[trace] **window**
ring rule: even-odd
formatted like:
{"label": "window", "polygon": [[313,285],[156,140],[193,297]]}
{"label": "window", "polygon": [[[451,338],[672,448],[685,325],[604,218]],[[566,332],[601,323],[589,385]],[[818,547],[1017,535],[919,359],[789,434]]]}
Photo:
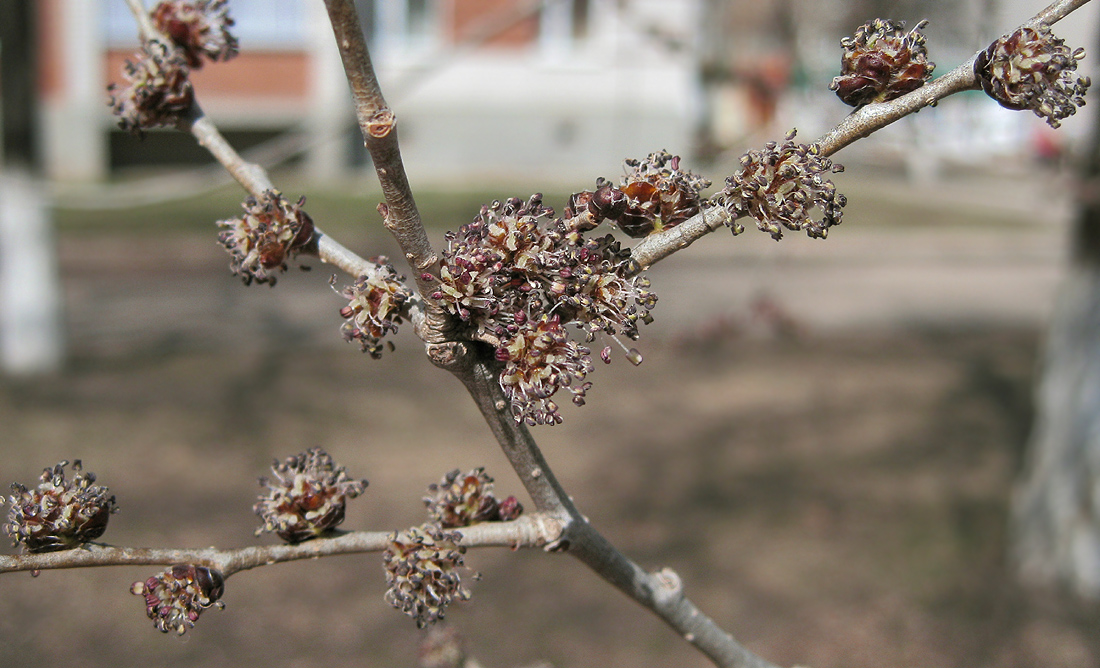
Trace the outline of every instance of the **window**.
{"label": "window", "polygon": [[383,52],[400,52],[421,51],[437,46],[439,39],[439,0],[377,0],[365,4],[373,5],[373,43],[378,44]]}
{"label": "window", "polygon": [[591,0],[544,0],[539,19],[539,41],[543,52],[552,55],[560,55],[571,52],[588,37],[591,8]]}
{"label": "window", "polygon": [[[305,48],[308,43],[307,8],[304,3],[309,0],[235,0],[231,3],[229,14],[235,22],[232,32],[238,38],[242,50],[293,50]],[[121,0],[111,0],[105,3],[104,19],[108,45],[113,48],[137,47],[138,43],[136,24],[127,4]]]}

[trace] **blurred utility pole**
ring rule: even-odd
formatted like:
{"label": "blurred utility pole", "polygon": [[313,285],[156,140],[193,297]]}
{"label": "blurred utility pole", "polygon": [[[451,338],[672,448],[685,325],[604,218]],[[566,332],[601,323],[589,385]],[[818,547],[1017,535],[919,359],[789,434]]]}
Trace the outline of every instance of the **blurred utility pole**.
{"label": "blurred utility pole", "polygon": [[40,171],[37,146],[37,49],[35,10],[39,3],[22,0],[0,0],[0,126],[3,132],[0,147],[0,370],[15,376],[54,371],[60,366],[63,355],[63,339],[60,326],[60,293],[55,246],[44,184],[38,175]]}

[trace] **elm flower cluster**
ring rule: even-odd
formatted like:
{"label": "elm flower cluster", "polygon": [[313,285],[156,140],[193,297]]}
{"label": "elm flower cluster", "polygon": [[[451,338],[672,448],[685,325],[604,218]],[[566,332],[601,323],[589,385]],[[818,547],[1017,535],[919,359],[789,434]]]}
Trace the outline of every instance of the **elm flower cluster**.
{"label": "elm flower cluster", "polygon": [[[593,369],[590,349],[570,339],[557,315],[543,315],[530,327],[523,327],[496,350],[496,359],[505,363],[499,381],[515,412],[534,424],[557,424],[563,421],[556,403],[551,399],[559,389],[567,389],[571,394],[573,403],[578,406],[584,405],[584,396],[593,384],[584,380]],[[521,323],[525,318],[521,310],[516,314]]]}
{"label": "elm flower cluster", "polygon": [[229,31],[235,22],[228,15],[228,0],[164,0],[156,5],[150,14],[156,28],[169,37],[182,52],[189,66],[194,69],[201,68],[204,56],[213,61],[226,61],[238,54],[238,41]]}
{"label": "elm flower cluster", "polygon": [[551,396],[566,387],[580,405],[589,386],[584,380],[592,365],[590,349],[571,340],[564,327],[571,324],[581,329],[589,343],[600,333],[638,339],[638,323],[649,323],[656,300],[645,277],[635,275],[629,253],[610,235],[586,239],[585,234],[599,225],[613,205],[608,187],[574,195],[559,219],[537,194],[526,201],[514,198],[483,207],[473,221],[449,236],[439,276],[424,275],[424,279],[439,281],[431,296],[466,325],[470,338],[493,344],[497,360],[505,364],[500,381],[517,420],[533,424],[555,424],[563,421]]}
{"label": "elm flower cluster", "polygon": [[[340,310],[340,314],[346,321],[341,330],[346,341],[357,341],[364,352],[369,353],[372,358],[380,358],[383,350],[382,338],[391,332],[396,332],[402,321],[401,309],[413,295],[410,289],[403,283],[404,277],[398,275],[395,269],[383,255],[372,260],[375,265],[370,272],[362,275],[339,293],[350,302]],[[390,341],[389,346],[392,351],[393,345]]]}
{"label": "elm flower cluster", "polygon": [[194,92],[189,79],[190,70],[186,58],[178,51],[157,40],[151,40],[144,43],[141,51],[136,54],[136,60],[128,60],[124,67],[125,87],[112,83],[108,90],[111,94],[109,104],[114,114],[119,117],[119,128],[141,137],[146,129],[175,126],[190,112],[194,98]]}
{"label": "elm flower cluster", "polygon": [[4,529],[15,545],[21,545],[26,552],[41,553],[72,549],[100,537],[105,532],[110,515],[118,511],[114,496],[109,496],[107,487],[95,485],[96,477],[92,472],[83,472],[81,460],[74,460],[71,466],[76,475],[67,481],[65,474],[66,460],[44,470],[37,488],[29,489],[18,482],[11,485],[10,508]]}
{"label": "elm flower cluster", "polygon": [[[843,167],[820,155],[818,145],[794,144],[795,130],[787,134],[783,143],[768,142],[763,150],[750,151],[741,157],[741,170],[727,178],[727,186],[714,199],[722,202],[735,221],[730,224],[735,235],[744,230],[736,221],[737,217],[746,216],[756,219],[758,228],[778,240],[782,237],[784,228],[793,231],[803,230],[812,238],[825,238],[830,227],[840,224],[846,199],[823,174],[842,172]],[[820,218],[812,218],[814,210],[820,211]]]}
{"label": "elm flower cluster", "polygon": [[624,163],[628,170],[622,179],[619,191],[625,196],[621,213],[611,211],[607,217],[629,236],[637,238],[675,226],[700,212],[704,201],[700,193],[711,185],[710,181],[689,171],[679,169],[680,157],[663,150],[651,154],[643,161],[628,159]]}
{"label": "elm flower cluster", "polygon": [[419,629],[444,618],[446,608],[451,602],[468,600],[471,594],[462,584],[458,570],[463,564],[464,547],[459,545],[461,534],[457,532],[447,532],[435,525],[427,524],[393,533],[389,537],[389,543],[383,552],[383,563],[389,587],[385,595],[386,601],[415,620]]}
{"label": "elm flower cluster", "polygon": [[876,19],[857,28],[853,36],[843,38],[842,74],[831,81],[830,89],[835,91],[840,99],[847,104],[858,107],[866,104],[892,100],[923,86],[931,77],[935,64],[928,61],[925,37],[920,31],[928,22],[922,20],[909,32],[904,31],[904,23],[883,19]]}
{"label": "elm flower cluster", "polygon": [[428,495],[423,499],[431,520],[444,528],[464,527],[478,522],[495,521],[510,521],[520,516],[524,510],[513,495],[500,502],[493,493],[493,479],[484,472],[484,468],[480,467],[465,473],[455,469],[446,474],[438,484],[434,483],[428,486]]}
{"label": "elm flower cluster", "polygon": [[343,466],[337,466],[329,454],[320,448],[313,448],[304,453],[289,457],[282,462],[275,460],[272,466],[274,479],[260,477],[260,486],[266,488],[266,494],[261,496],[254,506],[254,511],[264,523],[255,533],[273,532],[288,543],[297,543],[318,537],[342,523],[345,515],[346,500],[361,495],[368,485],[368,480],[351,480]]}
{"label": "elm flower cluster", "polygon": [[181,636],[194,626],[202,611],[212,607],[224,608],[224,604],[218,600],[224,594],[224,578],[217,570],[190,564],[176,564],[159,574],[133,584],[130,590],[132,594],[145,597],[146,613],[153,622],[155,628],[164,633],[172,631]]}
{"label": "elm flower cluster", "polygon": [[277,279],[276,273],[286,271],[288,259],[309,248],[314,239],[314,224],[310,216],[301,209],[305,202],[304,196],[295,205],[286,200],[280,191],[272,189],[263,192],[260,198],[249,196],[242,205],[245,212],[241,217],[218,221],[217,226],[224,228],[218,235],[218,240],[231,256],[230,270],[249,285],[253,282],[275,284]]}
{"label": "elm flower cluster", "polygon": [[1041,24],[1036,28],[1024,27],[995,41],[976,58],[974,70],[985,92],[1003,106],[1013,110],[1030,109],[1054,128],[1059,127],[1062,119],[1075,114],[1077,107],[1085,105],[1084,97],[1091,82],[1089,78],[1074,76],[1079,61],[1086,54],[1082,47],[1071,51],[1060,38],[1055,37],[1047,25]]}

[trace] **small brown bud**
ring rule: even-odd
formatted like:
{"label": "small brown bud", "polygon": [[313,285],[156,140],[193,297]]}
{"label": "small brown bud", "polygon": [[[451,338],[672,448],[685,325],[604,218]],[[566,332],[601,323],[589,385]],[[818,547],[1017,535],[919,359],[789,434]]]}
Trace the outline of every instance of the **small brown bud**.
{"label": "small brown bud", "polygon": [[109,496],[107,487],[94,485],[97,476],[90,472],[82,472],[81,460],[74,460],[71,467],[76,474],[71,480],[66,480],[64,468],[69,464],[65,461],[44,470],[40,477],[40,484],[31,490],[18,483],[12,483],[11,506],[4,529],[15,545],[21,545],[25,551],[33,553],[51,552],[76,548],[103,535],[106,529],[110,515],[118,511],[114,496]]}
{"label": "small brown bud", "polygon": [[224,608],[224,604],[218,600],[224,593],[225,584],[224,577],[217,570],[191,564],[175,564],[159,574],[133,584],[130,589],[132,594],[145,597],[146,613],[153,622],[155,628],[164,633],[171,631],[182,636],[193,626],[203,611],[211,607]]}
{"label": "small brown bud", "polygon": [[183,53],[190,67],[194,69],[201,68],[204,56],[214,61],[226,61],[238,54],[238,41],[228,30],[234,25],[233,19],[228,16],[227,0],[164,0],[156,5],[150,15],[158,30],[166,34]]}
{"label": "small brown bud", "polygon": [[319,537],[343,522],[347,498],[359,497],[368,485],[368,480],[350,480],[344,467],[338,466],[322,448],[313,448],[304,453],[289,457],[281,463],[277,460],[271,466],[276,479],[261,478],[260,483],[268,490],[254,505],[254,511],[264,522],[255,533],[273,532],[289,543],[296,543]]}
{"label": "small brown bud", "polygon": [[147,129],[175,126],[188,114],[193,104],[194,94],[189,78],[190,72],[186,59],[174,50],[158,40],[146,41],[134,60],[128,60],[124,67],[124,75],[127,83],[123,88],[113,83],[107,90],[112,94],[109,103],[114,114],[119,117],[119,128],[141,137]]}
{"label": "small brown bud", "polygon": [[844,50],[842,61],[842,74],[834,79],[830,86],[842,101],[852,106],[892,100],[923,86],[931,77],[935,64],[928,61],[924,35],[919,31],[928,24],[922,20],[910,31],[904,32],[904,23],[881,19],[876,19],[857,28],[854,35],[840,40]]}
{"label": "small brown bud", "polygon": [[286,270],[288,260],[307,248],[313,240],[315,228],[312,219],[302,208],[305,202],[304,196],[293,204],[286,200],[279,190],[269,190],[264,192],[260,198],[247,197],[243,205],[245,214],[238,218],[223,220],[216,223],[224,229],[218,235],[218,240],[231,256],[230,269],[249,286],[252,282],[276,284],[277,274]]}
{"label": "small brown bud", "polygon": [[522,507],[513,496],[505,500],[509,505],[506,511],[493,494],[493,479],[484,472],[484,468],[476,468],[465,474],[456,469],[446,474],[438,484],[434,483],[428,487],[428,495],[423,500],[428,509],[429,517],[444,528],[461,527],[480,522],[514,519],[522,512]]}
{"label": "small brown bud", "polygon": [[1085,95],[1091,83],[1089,77],[1075,77],[1078,61],[1086,55],[1083,49],[1070,50],[1061,39],[1055,37],[1048,26],[1041,25],[1036,28],[1025,27],[995,41],[977,57],[974,69],[984,91],[1004,107],[1015,110],[1030,109],[1054,128],[1059,127],[1061,120],[1074,114],[1085,102]]}
{"label": "small brown bud", "polygon": [[385,595],[386,601],[414,619],[418,627],[422,628],[443,619],[447,605],[455,601],[469,600],[470,593],[462,584],[458,570],[463,564],[464,547],[459,544],[461,533],[447,532],[432,524],[418,526],[389,535],[389,543],[382,556],[389,588]]}

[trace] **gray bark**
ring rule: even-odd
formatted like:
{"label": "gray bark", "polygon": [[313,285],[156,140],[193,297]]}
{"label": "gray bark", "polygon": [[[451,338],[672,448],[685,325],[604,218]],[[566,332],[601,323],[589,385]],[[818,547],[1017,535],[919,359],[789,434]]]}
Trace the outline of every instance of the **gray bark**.
{"label": "gray bark", "polygon": [[1074,231],[1072,259],[1046,339],[1041,377],[1036,388],[1036,419],[1027,447],[1027,459],[1012,502],[1013,557],[1022,579],[1027,583],[1062,586],[1083,598],[1100,599],[1100,115],[1093,114],[1093,137],[1080,169],[1079,210]]}
{"label": "gray bark", "polygon": [[1015,533],[1014,556],[1022,578],[1029,583],[1063,585],[1084,598],[1100,598],[1100,264],[1079,262],[1067,278],[1048,334],[1042,377],[1036,390],[1037,416],[1030,442],[1025,470],[1013,501],[1013,518]]}

